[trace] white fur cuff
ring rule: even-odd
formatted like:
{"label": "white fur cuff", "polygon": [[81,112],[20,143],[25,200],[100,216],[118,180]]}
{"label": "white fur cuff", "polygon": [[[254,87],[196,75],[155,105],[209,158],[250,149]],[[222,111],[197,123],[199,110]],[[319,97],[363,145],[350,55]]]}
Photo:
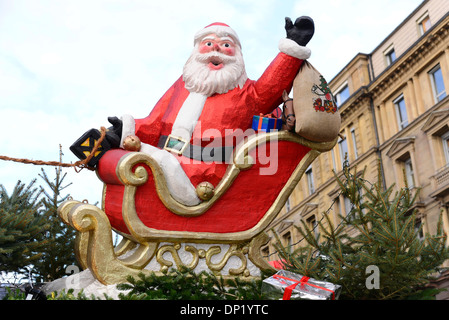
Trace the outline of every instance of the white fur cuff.
{"label": "white fur cuff", "polygon": [[311,51],[309,48],[298,45],[295,41],[294,41],[290,39],[284,38],[280,40],[279,45],[279,50],[284,53],[293,57],[303,60],[309,59],[311,55]]}
{"label": "white fur cuff", "polygon": [[131,135],[135,135],[135,122],[134,118],[130,115],[126,114],[127,115],[123,115],[121,118],[123,124],[122,131],[122,135],[121,140],[120,147],[123,148],[123,142],[126,137]]}

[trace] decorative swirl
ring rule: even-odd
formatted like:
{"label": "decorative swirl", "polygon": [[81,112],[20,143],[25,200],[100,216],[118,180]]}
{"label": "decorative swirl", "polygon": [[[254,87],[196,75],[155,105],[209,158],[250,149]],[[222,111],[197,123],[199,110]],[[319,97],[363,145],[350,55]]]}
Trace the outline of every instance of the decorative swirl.
{"label": "decorative swirl", "polygon": [[178,269],[182,266],[192,270],[196,268],[199,262],[199,259],[205,258],[209,270],[216,272],[220,272],[227,264],[232,256],[235,256],[239,258],[241,262],[241,266],[235,269],[233,268],[229,269],[229,275],[240,275],[249,276],[249,272],[247,269],[247,260],[246,255],[249,250],[247,246],[242,247],[235,244],[231,245],[230,247],[218,263],[213,263],[212,260],[215,255],[220,254],[222,250],[220,246],[212,246],[206,251],[202,249],[199,250],[193,246],[189,245],[185,245],[185,251],[191,253],[192,257],[190,263],[186,264],[186,261],[183,261],[184,255],[180,255],[181,244],[177,243],[172,245],[165,245],[159,248],[156,255],[156,259],[161,266],[161,272],[167,272],[169,268],[173,266],[173,262],[164,258],[163,255],[168,252],[170,253]]}
{"label": "decorative swirl", "polygon": [[189,265],[184,264],[180,257],[178,252],[181,248],[181,245],[179,243],[172,245],[166,245],[161,247],[158,251],[156,255],[156,260],[162,265],[161,272],[167,272],[169,267],[173,266],[173,262],[170,261],[163,258],[163,256],[166,252],[170,252],[175,262],[178,269],[182,266],[192,270],[198,265],[199,260],[200,256],[204,256],[203,250],[199,250],[193,246],[187,245],[185,247],[185,251],[192,253],[192,259]]}
{"label": "decorative swirl", "polygon": [[143,166],[138,166],[133,170],[137,164],[146,164],[152,169],[154,176],[164,180],[161,182],[165,182],[165,178],[162,173],[162,170],[154,159],[148,156],[143,153],[129,153],[120,161],[117,169],[118,177],[124,185],[139,186],[145,184],[148,180],[148,173]]}
{"label": "decorative swirl", "polygon": [[247,266],[247,260],[245,255],[248,251],[247,247],[242,248],[238,248],[237,244],[232,244],[223,257],[221,261],[215,264],[211,261],[213,256],[221,253],[221,248],[218,246],[214,246],[209,249],[206,253],[206,263],[210,270],[215,271],[221,271],[225,266],[228,262],[231,256],[237,256],[241,260],[242,264],[239,268],[235,269],[229,269],[229,274],[236,275],[246,274],[249,272],[246,270]]}

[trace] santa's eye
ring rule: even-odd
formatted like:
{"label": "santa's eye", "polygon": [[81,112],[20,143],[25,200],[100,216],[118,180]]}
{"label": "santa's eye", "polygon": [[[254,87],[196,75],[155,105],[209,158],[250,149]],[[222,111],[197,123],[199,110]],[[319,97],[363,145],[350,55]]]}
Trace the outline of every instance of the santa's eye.
{"label": "santa's eye", "polygon": [[225,42],[224,47],[228,48],[232,46],[228,43],[226,43]]}
{"label": "santa's eye", "polygon": [[206,42],[206,46],[212,47],[211,46],[213,45],[212,42]]}

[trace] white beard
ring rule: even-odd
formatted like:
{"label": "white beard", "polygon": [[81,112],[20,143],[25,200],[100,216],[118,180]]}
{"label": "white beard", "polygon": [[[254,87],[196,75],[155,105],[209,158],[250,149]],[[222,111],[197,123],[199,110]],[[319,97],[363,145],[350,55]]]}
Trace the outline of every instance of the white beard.
{"label": "white beard", "polygon": [[[199,54],[197,46],[185,65],[183,72],[183,78],[186,88],[189,92],[193,92],[208,96],[215,94],[223,94],[239,86],[241,89],[248,78],[246,72],[242,54],[240,50],[237,47],[235,56],[230,56],[216,52],[212,52],[204,54]],[[211,57],[216,57],[222,60],[224,66],[219,70],[210,70],[208,66]]]}

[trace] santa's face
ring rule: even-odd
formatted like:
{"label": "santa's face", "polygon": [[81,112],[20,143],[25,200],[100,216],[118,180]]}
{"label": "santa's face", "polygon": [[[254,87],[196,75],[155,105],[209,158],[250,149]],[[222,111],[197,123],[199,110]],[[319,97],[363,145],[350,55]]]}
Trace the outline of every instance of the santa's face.
{"label": "santa's face", "polygon": [[219,53],[215,55],[210,55],[206,62],[210,70],[221,70],[224,66],[224,60],[220,57],[222,54],[227,56],[234,57],[236,52],[236,47],[234,41],[229,37],[223,37],[221,38],[212,33],[211,35],[207,36],[201,41],[199,45],[198,51],[200,54]]}
{"label": "santa's face", "polygon": [[220,94],[225,93],[239,86],[242,88],[247,79],[243,58],[240,48],[231,37],[214,34],[208,34],[196,44],[193,52],[184,67],[183,77],[187,89],[191,92],[195,92],[209,96],[217,93]]}

